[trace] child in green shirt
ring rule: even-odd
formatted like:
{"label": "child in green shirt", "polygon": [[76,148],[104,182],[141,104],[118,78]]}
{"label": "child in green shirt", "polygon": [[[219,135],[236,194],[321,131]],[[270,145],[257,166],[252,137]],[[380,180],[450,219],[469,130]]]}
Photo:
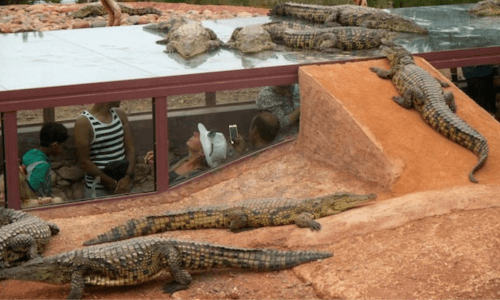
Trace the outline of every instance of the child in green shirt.
{"label": "child in green shirt", "polygon": [[25,168],[25,176],[28,184],[32,191],[36,193],[38,197],[44,197],[51,196],[52,193],[51,188],[52,185],[50,173],[51,168],[49,156],[51,155],[58,156],[63,150],[63,144],[68,138],[68,131],[66,127],[60,123],[48,122],[43,125],[40,132],[40,149],[32,149],[25,153],[22,159],[23,169]]}

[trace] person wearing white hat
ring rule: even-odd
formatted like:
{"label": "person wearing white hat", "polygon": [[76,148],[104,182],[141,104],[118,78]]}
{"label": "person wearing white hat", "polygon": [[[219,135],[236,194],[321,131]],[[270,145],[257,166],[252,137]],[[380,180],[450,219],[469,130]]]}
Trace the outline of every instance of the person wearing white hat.
{"label": "person wearing white hat", "polygon": [[[169,183],[171,184],[176,183],[184,179],[195,176],[208,168],[213,168],[218,166],[227,158],[227,141],[222,133],[214,131],[208,131],[203,124],[199,123],[198,126],[198,132],[194,132],[193,135],[186,143],[188,150],[188,155],[169,167]],[[145,162],[151,164],[154,162],[154,153],[151,151],[145,155]]]}
{"label": "person wearing white hat", "polygon": [[224,136],[221,132],[211,131],[207,131],[203,124],[199,123],[198,127],[200,135],[200,139],[204,154],[207,162],[209,166],[213,168],[218,166],[226,159],[227,155],[227,142]]}

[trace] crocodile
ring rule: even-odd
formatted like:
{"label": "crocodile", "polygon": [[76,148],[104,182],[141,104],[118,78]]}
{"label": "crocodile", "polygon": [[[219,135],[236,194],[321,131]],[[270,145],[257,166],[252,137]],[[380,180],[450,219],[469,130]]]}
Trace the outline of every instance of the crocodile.
{"label": "crocodile", "polygon": [[469,11],[469,13],[480,16],[500,16],[500,0],[486,0],[476,3]]}
{"label": "crocodile", "polygon": [[165,52],[169,53],[173,53],[177,52],[185,58],[190,58],[192,57],[210,50],[218,49],[222,43],[217,37],[214,31],[208,28],[203,27],[200,21],[193,21],[184,18],[180,19],[176,19],[169,22],[163,22],[156,25],[156,30],[167,32],[165,38],[156,42],[159,44],[165,44],[166,48]]}
{"label": "crocodile", "polygon": [[283,36],[286,45],[291,47],[298,48],[320,50],[326,52],[339,52],[343,50],[357,50],[375,48],[380,46],[384,40],[388,40],[394,37],[396,33],[385,30],[377,29],[372,29],[360,27],[334,27],[332,28],[327,28],[311,30],[286,30]]}
{"label": "crocodile", "polygon": [[470,150],[478,156],[478,162],[469,174],[469,180],[475,183],[479,182],[474,177],[474,173],[484,165],[487,158],[489,150],[487,141],[482,135],[454,113],[456,110],[453,94],[449,92],[444,92],[442,88],[449,85],[436,79],[423,69],[417,66],[414,61],[412,54],[403,47],[389,42],[387,45],[383,45],[382,50],[389,60],[391,67],[390,71],[374,67],[369,68],[381,78],[391,79],[399,93],[404,96],[396,96],[392,98],[396,103],[405,108],[415,108],[421,115],[425,122],[441,134],[449,139]]}
{"label": "crocodile", "polygon": [[[92,4],[90,5],[86,5],[82,7],[76,11],[71,14],[70,13],[70,17],[75,18],[81,18],[101,16],[108,14],[108,13],[102,4]],[[155,8],[150,7],[142,8],[132,8],[118,3],[119,8],[120,8],[122,13],[125,13],[131,15],[142,15],[151,14],[162,15],[161,11]]]}
{"label": "crocodile", "polygon": [[164,214],[147,216],[128,220],[126,223],[113,228],[109,231],[99,235],[94,239],[86,241],[83,245],[92,245],[169,231],[211,228],[228,228],[234,232],[247,228],[255,228],[267,226],[275,226],[293,224],[303,228],[309,227],[313,230],[320,230],[321,226],[315,219],[340,213],[361,203],[375,198],[375,194],[363,195],[358,195],[347,193],[337,193],[316,198],[300,199],[288,199],[284,198],[272,199],[254,199],[236,203],[211,206],[204,206],[169,212]]}
{"label": "crocodile", "polygon": [[233,32],[230,38],[227,42],[222,44],[223,47],[228,48],[234,48],[239,50],[244,53],[254,53],[267,50],[277,50],[275,42],[281,42],[283,39],[283,32],[287,29],[298,29],[307,30],[316,28],[313,26],[302,24],[295,22],[285,22],[271,22],[263,24],[257,24],[244,27],[237,27]]}
{"label": "crocodile", "polygon": [[392,31],[405,32],[424,34],[428,33],[427,29],[416,24],[413,20],[389,13],[384,10],[375,8],[355,5],[336,5],[332,6],[308,4],[301,4],[290,2],[278,3],[269,13],[269,15],[274,15],[289,16],[331,26],[339,24],[343,26],[354,26],[365,27],[375,29],[384,29]]}
{"label": "crocodile", "polygon": [[114,243],[83,248],[61,253],[53,256],[31,260],[18,267],[0,270],[0,279],[8,279],[43,282],[53,284],[72,284],[68,299],[81,299],[85,285],[110,286],[117,286],[136,285],[148,281],[160,278],[164,278],[166,274],[170,273],[174,281],[164,284],[164,291],[169,294],[189,288],[192,278],[186,270],[209,270],[219,268],[236,268],[257,271],[272,271],[292,268],[304,263],[332,257],[333,253],[306,251],[283,251],[268,249],[237,248],[207,243],[158,237],[138,238]]}
{"label": "crocodile", "polygon": [[23,258],[33,259],[39,256],[39,253],[42,253],[49,242],[51,237],[59,232],[59,228],[55,223],[48,222],[28,213],[11,209],[0,208],[0,223],[3,227],[0,227],[0,267],[9,267],[11,263],[16,262]]}
{"label": "crocodile", "polygon": [[275,49],[276,45],[272,40],[271,34],[264,29],[262,25],[257,24],[243,27],[239,27],[234,30],[230,38],[227,42],[222,44],[222,47],[229,48],[234,48],[239,50],[244,53],[254,53],[267,50],[271,50]]}

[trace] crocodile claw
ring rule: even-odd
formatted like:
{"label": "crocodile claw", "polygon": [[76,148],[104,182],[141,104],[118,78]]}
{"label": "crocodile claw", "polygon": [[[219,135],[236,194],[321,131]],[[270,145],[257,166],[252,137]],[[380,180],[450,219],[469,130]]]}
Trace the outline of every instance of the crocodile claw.
{"label": "crocodile claw", "polygon": [[311,230],[314,231],[319,231],[321,228],[321,224],[318,222],[314,220],[311,220],[310,225]]}
{"label": "crocodile claw", "polygon": [[176,292],[182,290],[184,290],[188,288],[188,285],[184,284],[177,283],[173,282],[168,283],[164,284],[163,289],[164,293],[171,295]]}

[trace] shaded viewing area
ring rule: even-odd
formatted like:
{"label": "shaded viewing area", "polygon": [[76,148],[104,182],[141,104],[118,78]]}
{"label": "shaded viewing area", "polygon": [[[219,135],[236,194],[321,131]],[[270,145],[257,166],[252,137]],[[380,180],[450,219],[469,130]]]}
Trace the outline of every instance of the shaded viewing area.
{"label": "shaded viewing area", "polygon": [[[133,194],[111,197],[117,200],[162,193],[173,187],[168,181],[169,163],[186,154],[185,144],[200,123],[229,137],[228,125],[236,124],[240,134],[247,136],[252,118],[257,113],[255,99],[264,86],[300,83],[301,113],[299,136],[276,141],[271,146],[243,156],[229,156],[224,164],[189,180],[205,181],[201,187],[248,171],[247,180],[254,176],[271,180],[272,176],[262,169],[255,170],[235,163],[267,163],[268,172],[280,170],[280,164],[302,159],[306,163],[323,165],[316,170],[333,166],[340,174],[332,184],[360,191],[373,190],[386,193],[385,197],[468,184],[468,173],[476,161],[474,154],[440,136],[423,123],[417,113],[401,109],[390,100],[396,93],[391,81],[383,81],[367,69],[371,66],[389,67],[378,50],[352,52],[348,55],[298,51],[278,52],[271,51],[250,55],[223,49],[186,60],[176,53],[166,54],[162,45],[154,44],[161,37],[138,26],[129,26],[17,34],[1,34],[0,110],[2,114],[2,134],[7,207],[20,209],[18,160],[25,152],[38,144],[39,123],[19,123],[19,115],[29,116],[29,111],[43,109],[43,121],[54,120],[65,124],[70,130],[65,160],[75,163],[73,132],[74,117],[94,103],[122,101],[122,107],[127,108],[140,165],[135,172],[147,174],[135,183]],[[500,18],[482,18],[469,15],[467,11],[471,4],[389,9],[394,13],[408,17],[429,30],[429,35],[401,34],[395,40],[417,56],[417,62],[431,73],[446,80],[435,68],[451,68],[500,62]],[[484,168],[476,173],[480,183],[499,183],[497,178],[500,141],[496,134],[500,125],[456,87],[450,89],[457,99],[458,114],[487,138],[490,144],[490,155]],[[257,17],[258,18],[204,21],[203,25],[212,29],[222,41],[227,41],[236,27],[267,22],[283,18]],[[153,169],[141,162],[145,154],[154,150],[155,154]],[[71,192],[65,204],[83,203],[81,196]],[[295,180],[284,175],[275,177],[278,182],[291,181],[288,186]],[[311,175],[299,172],[305,182],[314,180]],[[72,180],[62,178],[61,184],[70,186]],[[71,167],[62,160],[58,167]],[[291,188],[284,196],[294,195]],[[298,169],[306,167],[296,162]]]}

